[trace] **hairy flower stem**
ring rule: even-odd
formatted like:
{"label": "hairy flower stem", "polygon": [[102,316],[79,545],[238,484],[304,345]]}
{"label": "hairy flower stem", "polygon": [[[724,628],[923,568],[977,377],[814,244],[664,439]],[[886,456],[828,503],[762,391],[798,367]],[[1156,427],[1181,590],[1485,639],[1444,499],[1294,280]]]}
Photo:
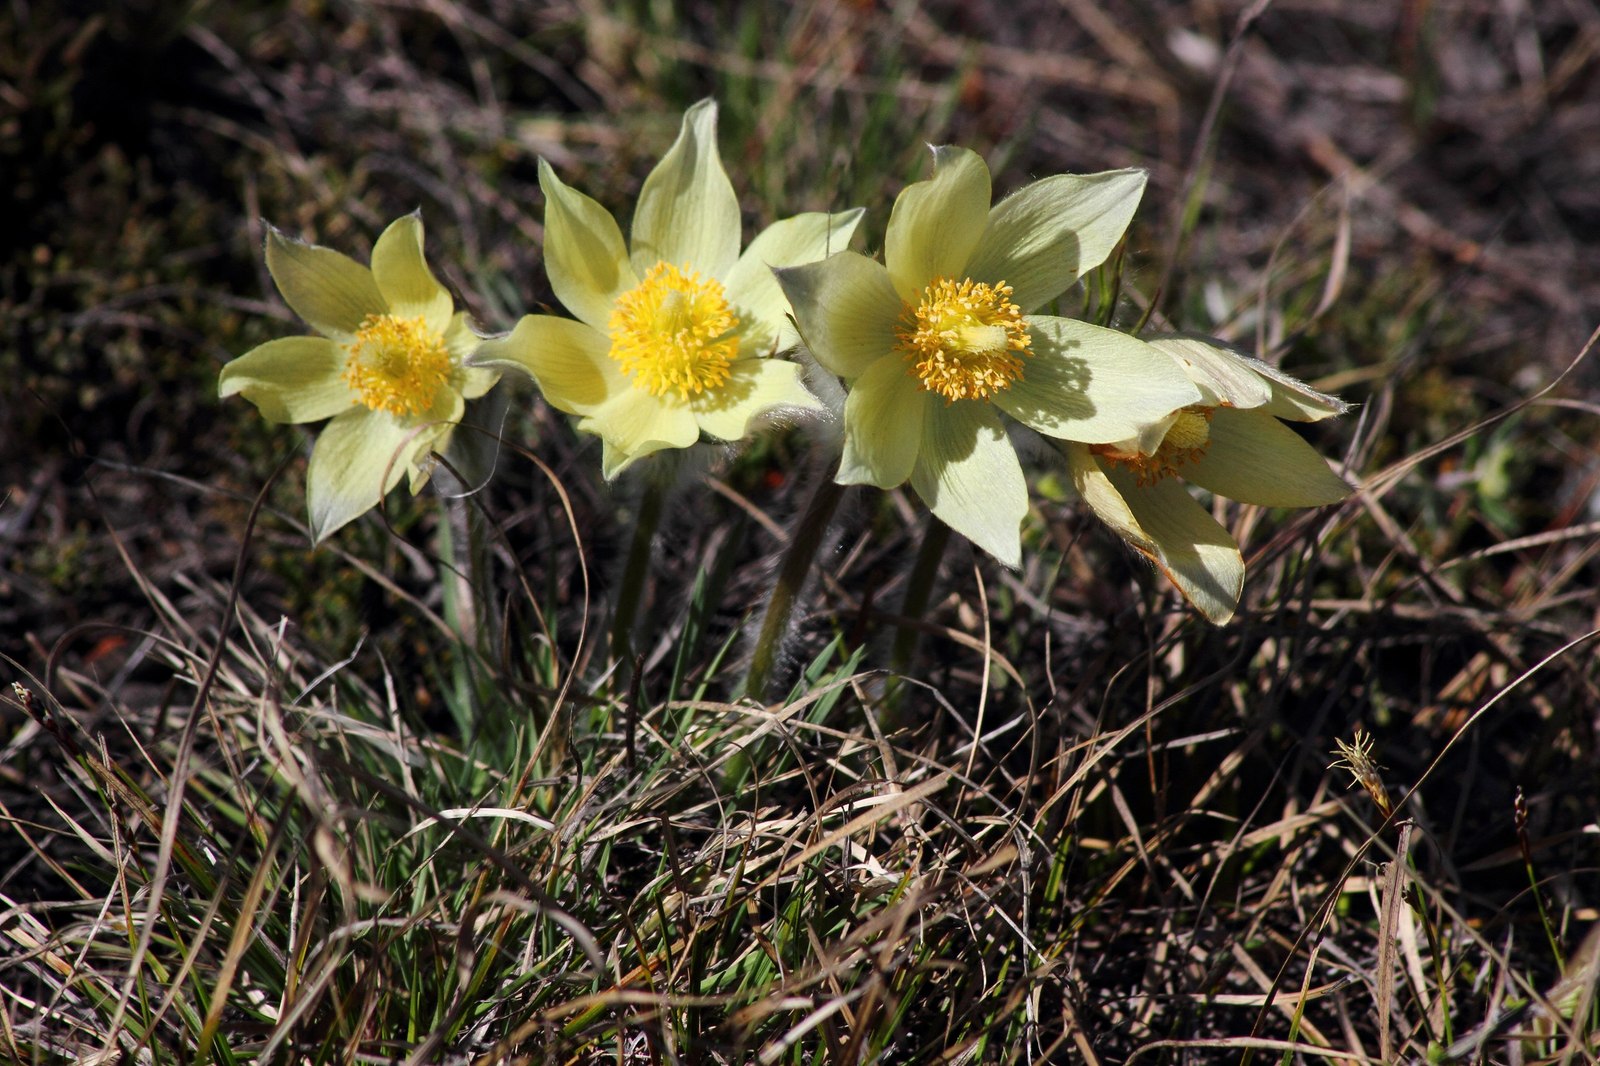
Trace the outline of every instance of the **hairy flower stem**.
{"label": "hairy flower stem", "polygon": [[636,615],[648,574],[651,547],[660,519],[666,492],[665,479],[657,476],[648,476],[638,506],[633,536],[614,607],[611,632],[611,655],[618,663],[619,679],[624,680],[631,675],[633,651],[632,636]]}
{"label": "hairy flower stem", "polygon": [[798,526],[793,533],[769,598],[752,656],[750,667],[741,690],[742,694],[760,700],[764,698],[794,607],[824,536],[845,490],[825,473],[810,499]]}

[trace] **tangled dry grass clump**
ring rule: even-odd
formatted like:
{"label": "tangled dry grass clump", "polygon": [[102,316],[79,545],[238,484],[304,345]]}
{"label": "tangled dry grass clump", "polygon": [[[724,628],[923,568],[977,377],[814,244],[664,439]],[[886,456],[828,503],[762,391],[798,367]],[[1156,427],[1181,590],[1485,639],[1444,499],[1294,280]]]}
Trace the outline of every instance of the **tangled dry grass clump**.
{"label": "tangled dry grass clump", "polygon": [[[0,160],[14,203],[1,219],[0,652],[16,689],[0,700],[0,1058],[21,1062],[834,1062],[1589,1061],[1600,1051],[1597,777],[1600,490],[1594,345],[1600,249],[1600,16],[1583,4],[1095,3],[750,6],[442,3],[16,9],[0,42]],[[217,368],[293,323],[259,264],[264,222],[362,254],[386,220],[421,205],[445,284],[490,328],[554,303],[541,273],[537,158],[614,204],[627,202],[691,101],[715,94],[748,220],[867,203],[868,248],[930,141],[981,148],[1003,189],[1055,171],[1147,167],[1151,186],[1116,276],[1093,280],[1119,321],[1221,334],[1360,407],[1307,435],[1361,486],[1345,504],[1310,513],[1219,508],[1251,565],[1239,620],[1213,629],[1081,512],[1042,456],[1018,572],[952,545],[920,620],[898,612],[928,519],[905,494],[848,493],[783,666],[790,694],[772,704],[732,699],[746,630],[806,489],[828,473],[798,433],[692,471],[665,504],[636,663],[607,673],[604,625],[638,500],[600,480],[596,449],[525,392],[479,420],[495,479],[468,499],[399,498],[312,552],[302,523],[305,437],[217,404]]]}

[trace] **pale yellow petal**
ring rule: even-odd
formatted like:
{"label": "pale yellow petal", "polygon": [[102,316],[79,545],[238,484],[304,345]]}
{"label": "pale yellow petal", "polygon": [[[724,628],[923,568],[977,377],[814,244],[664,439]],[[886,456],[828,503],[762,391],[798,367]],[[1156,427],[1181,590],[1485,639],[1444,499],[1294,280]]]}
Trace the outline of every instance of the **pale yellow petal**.
{"label": "pale yellow petal", "polygon": [[600,436],[608,446],[607,453],[616,452],[616,458],[607,458],[604,473],[609,480],[627,464],[659,450],[688,447],[699,439],[699,431],[695,417],[689,406],[672,395],[656,397],[643,390],[629,388],[613,396],[580,421],[578,429]]}
{"label": "pale yellow petal", "polygon": [[1073,444],[1066,449],[1072,476],[1081,496],[1099,518],[1160,568],[1192,605],[1214,624],[1225,624],[1236,610],[1244,577],[1244,562],[1232,537],[1184,489],[1181,483],[1170,478],[1149,486],[1138,486],[1134,477],[1112,464],[1102,464],[1085,446]]}
{"label": "pale yellow petal", "polygon": [[479,366],[519,370],[532,376],[551,405],[570,414],[589,415],[617,394],[630,388],[615,361],[608,357],[609,342],[605,336],[584,323],[547,315],[525,315],[509,335],[483,340],[473,360]]}
{"label": "pale yellow petal", "polygon": [[692,397],[688,404],[701,433],[726,441],[742,440],[779,419],[805,413],[817,413],[825,409],[801,382],[801,367],[776,358],[738,359],[730,367],[730,378],[722,385]]}
{"label": "pale yellow petal", "polygon": [[775,271],[778,281],[794,312],[801,336],[817,361],[830,372],[850,380],[864,373],[877,361],[891,354],[897,342],[895,330],[904,306],[891,285],[886,269],[880,264],[857,253],[845,251],[820,262]]}
{"label": "pale yellow petal", "polygon": [[903,302],[915,305],[930,282],[940,277],[963,279],[971,256],[988,224],[991,195],[990,172],[981,157],[966,148],[945,146],[934,148],[935,172],[931,179],[909,185],[897,196],[886,232],[884,257],[895,291]]}
{"label": "pale yellow petal", "polygon": [[669,263],[719,281],[725,278],[739,256],[741,222],[737,196],[720,160],[716,139],[716,106],[712,100],[702,100],[686,111],[677,141],[644,181],[632,224],[632,264],[641,277],[658,262]]}
{"label": "pale yellow petal", "polygon": [[344,525],[376,506],[408,470],[413,432],[388,414],[358,407],[332,420],[319,436],[313,448],[307,474],[307,497],[313,541],[320,542]]}
{"label": "pale yellow petal", "polygon": [[1020,566],[1020,529],[1028,507],[1027,487],[1018,459],[994,408],[980,401],[966,400],[947,405],[935,402],[924,406],[923,443],[911,476],[911,485],[938,518],[1010,568]]}
{"label": "pale yellow petal", "polygon": [[845,402],[845,443],[837,480],[843,484],[868,484],[887,489],[903,483],[910,477],[922,444],[927,407],[945,405],[943,400],[920,388],[901,359],[883,359],[855,380]]}
{"label": "pale yellow petal", "polygon": [[341,378],[348,354],[333,341],[321,337],[301,336],[269,341],[225,364],[219,376],[219,397],[240,395],[254,404],[265,418],[275,423],[302,423],[316,421],[342,413],[358,402],[355,394]]}
{"label": "pale yellow petal", "polygon": [[1271,399],[1270,384],[1251,365],[1262,365],[1238,352],[1190,335],[1150,336],[1147,343],[1172,357],[1201,391],[1203,403],[1210,406],[1225,405],[1240,409],[1260,407]]}
{"label": "pale yellow petal", "polygon": [[385,230],[374,246],[372,256],[372,273],[379,291],[387,303],[391,313],[402,318],[422,317],[429,330],[443,335],[451,324],[454,308],[453,300],[431,271],[425,259],[423,225],[418,214],[413,214],[398,219]]}
{"label": "pale yellow petal", "polygon": [[836,252],[845,250],[863,213],[860,208],[846,211],[806,213],[778,221],[757,235],[727,275],[724,288],[740,322],[740,345],[742,354],[755,355],[787,350],[799,343],[799,336],[789,319],[790,310],[773,270],[819,261]]}
{"label": "pale yellow petal", "polygon": [[639,280],[629,260],[622,235],[613,217],[596,201],[562,183],[548,163],[539,160],[539,182],[546,199],[544,253],[546,272],[556,297],[577,318],[602,333],[609,328],[609,319],[618,296],[636,287]]}
{"label": "pale yellow petal", "polygon": [[356,333],[367,316],[385,314],[388,308],[369,269],[337,251],[290,238],[274,228],[269,228],[265,249],[267,267],[286,303],[315,330],[336,340],[347,341]]}
{"label": "pale yellow petal", "polygon": [[993,284],[1004,281],[1013,288],[1013,301],[1026,312],[1036,310],[1071,287],[1080,276],[1101,264],[1124,234],[1141,197],[1146,181],[1145,171],[1129,169],[1086,175],[1057,175],[1034,182],[997,204],[990,215],[988,225],[966,269],[968,277]]}
{"label": "pale yellow petal", "polygon": [[1076,320],[1033,315],[1027,319],[1034,355],[1027,361],[1022,379],[995,396],[995,403],[1023,423],[1047,436],[1089,443],[1110,443],[1137,437],[1146,426],[1199,399],[1199,392],[1170,357],[1127,334]]}
{"label": "pale yellow petal", "polygon": [[1210,425],[1210,445],[1201,460],[1179,471],[1189,480],[1221,496],[1244,503],[1275,507],[1310,507],[1336,502],[1348,496],[1352,488],[1332,471],[1322,456],[1296,433],[1262,409],[1242,410],[1216,409]]}

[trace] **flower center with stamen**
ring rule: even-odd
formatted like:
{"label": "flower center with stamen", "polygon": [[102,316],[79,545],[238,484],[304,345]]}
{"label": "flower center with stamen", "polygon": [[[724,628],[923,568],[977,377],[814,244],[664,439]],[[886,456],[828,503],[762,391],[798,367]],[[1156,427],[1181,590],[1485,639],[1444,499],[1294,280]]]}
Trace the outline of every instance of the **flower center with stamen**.
{"label": "flower center with stamen", "polygon": [[420,415],[433,407],[441,387],[449,380],[453,363],[441,335],[429,329],[421,317],[403,318],[390,314],[366,315],[352,342],[342,346],[349,353],[342,379],[356,392],[360,402],[372,410],[382,410],[399,417]]}
{"label": "flower center with stamen", "polygon": [[1176,474],[1185,463],[1197,462],[1208,450],[1211,442],[1209,428],[1215,409],[1210,407],[1190,407],[1180,411],[1153,454],[1120,451],[1116,445],[1092,445],[1090,450],[1111,462],[1124,465],[1134,472],[1139,485],[1149,485]]}
{"label": "flower center with stamen", "polygon": [[657,396],[675,391],[682,400],[720,386],[730,377],[730,365],[738,355],[738,318],[731,310],[721,283],[661,261],[651,268],[637,287],[619,297],[609,320],[610,354],[637,386]]}
{"label": "flower center with stamen", "polygon": [[917,307],[907,306],[897,330],[898,349],[923,389],[944,396],[948,404],[960,399],[982,399],[1006,389],[1023,376],[1024,356],[1031,356],[1031,340],[1020,308],[1010,300],[1013,289],[1002,281],[994,286],[964,278],[959,282],[943,277],[934,280],[924,291]]}

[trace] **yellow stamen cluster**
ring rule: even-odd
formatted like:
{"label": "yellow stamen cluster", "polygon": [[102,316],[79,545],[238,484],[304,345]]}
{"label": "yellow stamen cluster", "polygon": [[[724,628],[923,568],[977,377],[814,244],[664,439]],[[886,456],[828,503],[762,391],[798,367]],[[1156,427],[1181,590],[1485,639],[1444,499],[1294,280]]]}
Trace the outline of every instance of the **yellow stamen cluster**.
{"label": "yellow stamen cluster", "polygon": [[736,331],[739,324],[728,303],[723,286],[714,279],[702,279],[699,274],[662,261],[651,268],[637,287],[619,297],[609,320],[610,354],[637,386],[657,396],[674,390],[682,401],[727,382],[738,349]]}
{"label": "yellow stamen cluster", "polygon": [[1140,485],[1153,484],[1176,473],[1186,463],[1197,462],[1210,447],[1209,424],[1214,414],[1214,407],[1190,407],[1180,411],[1153,454],[1120,451],[1115,445],[1093,445],[1090,450],[1110,461],[1124,465],[1134,472]]}
{"label": "yellow stamen cluster", "polygon": [[357,394],[361,403],[373,410],[382,410],[398,417],[416,416],[430,410],[451,374],[452,360],[440,334],[429,329],[421,317],[403,318],[391,314],[367,315],[352,342],[344,346],[349,355],[342,378]]}
{"label": "yellow stamen cluster", "polygon": [[964,278],[959,282],[942,276],[927,286],[917,307],[906,307],[901,326],[896,331],[900,351],[924,390],[943,395],[948,403],[967,398],[982,399],[1006,389],[1023,376],[1024,356],[1031,356],[1031,340],[1020,308],[1010,300],[1013,289],[1002,281],[994,286]]}

